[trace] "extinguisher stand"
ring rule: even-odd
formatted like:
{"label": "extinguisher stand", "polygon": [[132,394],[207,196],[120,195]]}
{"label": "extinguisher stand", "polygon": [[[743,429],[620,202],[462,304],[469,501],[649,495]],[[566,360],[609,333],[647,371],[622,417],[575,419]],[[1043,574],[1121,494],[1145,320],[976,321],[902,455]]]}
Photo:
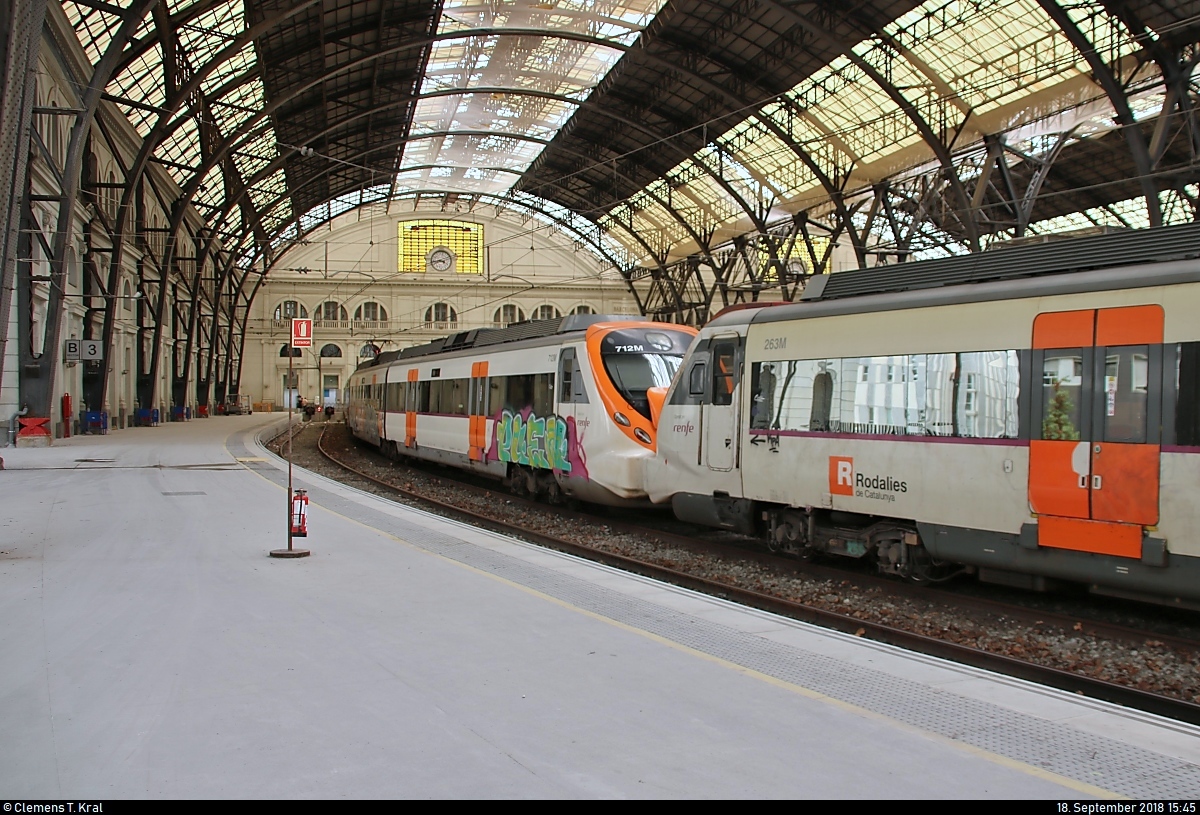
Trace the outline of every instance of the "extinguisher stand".
{"label": "extinguisher stand", "polygon": [[[288,400],[288,486],[286,498],[287,502],[287,549],[275,549],[270,551],[269,556],[279,558],[298,558],[310,556],[310,550],[293,547],[293,472],[292,453],[293,417],[295,404],[295,394],[293,398]],[[293,379],[293,360],[292,349],[289,342],[289,364],[287,384],[291,386]],[[307,504],[307,497],[305,493],[303,502]]]}

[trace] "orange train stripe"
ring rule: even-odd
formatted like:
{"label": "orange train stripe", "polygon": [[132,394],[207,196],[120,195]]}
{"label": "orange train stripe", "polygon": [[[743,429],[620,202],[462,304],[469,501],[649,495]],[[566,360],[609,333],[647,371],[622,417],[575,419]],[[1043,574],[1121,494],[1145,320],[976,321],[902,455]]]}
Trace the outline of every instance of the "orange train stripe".
{"label": "orange train stripe", "polygon": [[1041,516],[1038,520],[1038,540],[1039,546],[1131,558],[1141,558],[1142,531],[1141,526],[1081,519]]}
{"label": "orange train stripe", "polygon": [[1035,318],[1033,328],[1033,349],[1084,347],[1093,345],[1093,331],[1096,311],[1090,310],[1042,313]]}
{"label": "orange train stripe", "polygon": [[1164,312],[1160,305],[1143,305],[1128,307],[1102,309],[1097,312],[1095,345],[1100,346],[1140,345],[1162,344],[1164,335]]}

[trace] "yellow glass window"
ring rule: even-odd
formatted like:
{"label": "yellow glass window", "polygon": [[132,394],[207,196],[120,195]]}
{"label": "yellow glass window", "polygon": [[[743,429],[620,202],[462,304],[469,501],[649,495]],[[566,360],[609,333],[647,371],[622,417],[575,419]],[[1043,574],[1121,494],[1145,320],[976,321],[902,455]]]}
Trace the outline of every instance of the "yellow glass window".
{"label": "yellow glass window", "polygon": [[455,273],[477,275],[484,273],[483,228],[480,224],[450,220],[405,220],[398,225],[398,271],[402,273],[423,273],[432,268],[437,271],[449,271],[452,266]]}

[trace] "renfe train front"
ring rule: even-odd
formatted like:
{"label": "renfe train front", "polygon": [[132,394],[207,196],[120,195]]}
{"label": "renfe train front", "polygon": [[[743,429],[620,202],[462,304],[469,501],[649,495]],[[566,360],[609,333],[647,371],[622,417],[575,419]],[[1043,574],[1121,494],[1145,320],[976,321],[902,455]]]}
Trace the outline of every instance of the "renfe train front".
{"label": "renfe train front", "polygon": [[696,332],[692,328],[629,317],[574,315],[559,319],[527,322],[503,328],[466,331],[420,346],[384,354],[360,367],[350,379],[346,395],[348,423],[354,435],[380,447],[390,457],[408,456],[504,479],[517,493],[538,495],[552,501],[568,498],[609,505],[645,503],[644,460],[654,454],[656,438],[647,397],[648,388],[668,386]]}

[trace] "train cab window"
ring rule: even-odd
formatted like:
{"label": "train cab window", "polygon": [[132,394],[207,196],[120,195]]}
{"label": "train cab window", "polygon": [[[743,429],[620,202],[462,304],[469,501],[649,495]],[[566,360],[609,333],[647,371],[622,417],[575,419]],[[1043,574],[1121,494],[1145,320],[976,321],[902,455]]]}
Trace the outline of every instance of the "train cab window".
{"label": "train cab window", "polygon": [[1187,446],[1200,446],[1200,342],[1180,343],[1176,348],[1175,380],[1175,444]]}
{"label": "train cab window", "polygon": [[701,396],[705,393],[707,382],[707,367],[705,362],[701,361],[692,365],[689,376],[689,394],[695,396]]}
{"label": "train cab window", "polygon": [[717,340],[712,346],[713,373],[712,404],[717,405],[731,405],[735,386],[737,341],[729,340]]}
{"label": "train cab window", "polygon": [[1082,413],[1082,398],[1084,391],[1084,364],[1082,349],[1054,349],[1045,351],[1042,377],[1043,405],[1041,438],[1048,440],[1077,441],[1081,439]]}

